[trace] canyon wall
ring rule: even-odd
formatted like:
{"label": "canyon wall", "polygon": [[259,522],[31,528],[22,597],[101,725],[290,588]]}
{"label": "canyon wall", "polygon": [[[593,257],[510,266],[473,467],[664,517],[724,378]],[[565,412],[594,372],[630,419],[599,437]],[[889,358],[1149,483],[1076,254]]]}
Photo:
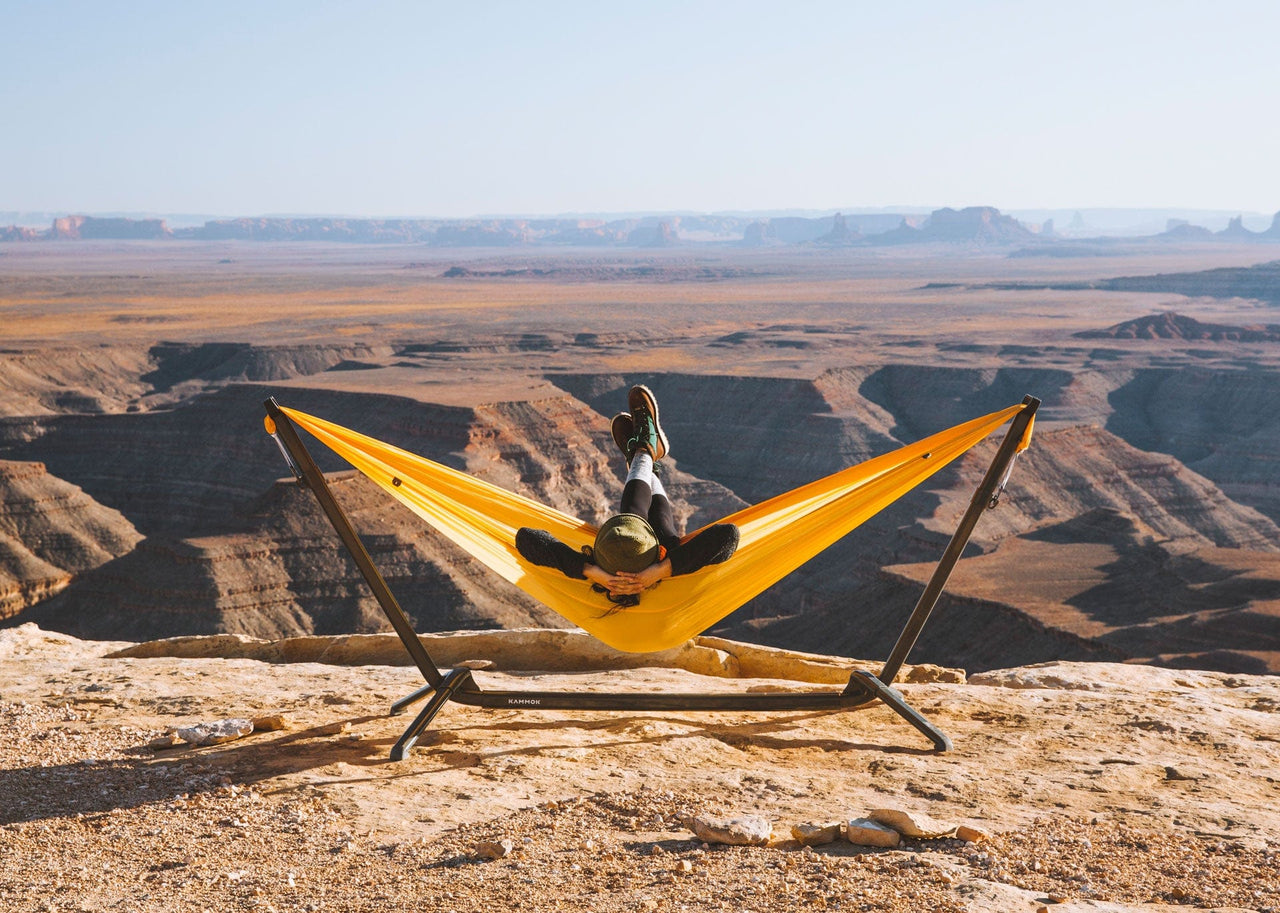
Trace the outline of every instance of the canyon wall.
{"label": "canyon wall", "polygon": [[[1267,469],[1280,428],[1273,373],[1230,369],[1195,371],[1125,367],[991,369],[872,365],[827,370],[811,379],[660,374],[639,378],[603,373],[552,373],[548,394],[461,407],[343,389],[341,374],[353,362],[402,362],[408,348],[200,346],[167,344],[136,350],[53,356],[0,359],[22,412],[0,419],[0,458],[46,464],[49,472],[84,489],[83,512],[111,511],[131,533],[51,587],[52,571],[14,561],[10,589],[30,593],[13,617],[85,636],[147,638],[182,633],[232,631],[264,636],[380,629],[385,624],[309,493],[279,479],[287,470],[261,423],[265,398],[327,418],[596,522],[611,513],[621,490],[622,462],[606,426],[632,381],[642,379],[655,390],[672,444],[666,480],[682,523],[694,529],[734,510],[1033,393],[1044,399],[1036,441],[1018,463],[1003,502],[980,522],[970,552],[979,560],[1034,550],[1040,567],[1052,567],[1083,543],[1144,560],[1171,595],[1181,591],[1189,554],[1231,576],[1224,554],[1265,556],[1280,551],[1276,490]],[[936,561],[992,452],[990,441],[722,622],[720,632],[792,647],[865,656],[887,651],[919,592],[920,573],[895,570]],[[919,645],[934,660],[979,668],[1047,658],[1144,658],[1176,664],[1190,654],[1234,649],[1225,624],[1210,638],[1180,638],[1172,621],[1165,647],[1134,634],[1160,613],[1160,592],[1141,602],[1140,616],[1096,633],[1037,605],[1065,606],[1078,592],[1048,600],[1034,574],[1002,568],[995,590],[969,586],[945,598]],[[356,477],[341,477],[335,486],[414,620],[424,630],[560,623]],[[1259,557],[1234,593],[1239,605],[1265,618],[1274,567]],[[91,415],[50,397],[49,391],[92,375],[96,365],[104,377]],[[323,470],[341,472],[342,462],[315,447]],[[1131,575],[1134,565],[1117,560],[1103,578]]]}

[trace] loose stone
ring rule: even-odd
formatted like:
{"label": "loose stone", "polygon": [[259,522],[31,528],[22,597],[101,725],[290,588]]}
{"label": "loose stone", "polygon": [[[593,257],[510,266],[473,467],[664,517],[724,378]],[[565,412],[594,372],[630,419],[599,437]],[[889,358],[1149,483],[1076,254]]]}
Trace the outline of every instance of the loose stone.
{"label": "loose stone", "polygon": [[901,838],[899,832],[888,826],[867,818],[849,819],[845,829],[845,838],[850,843],[863,846],[890,847],[895,847],[899,845]]}
{"label": "loose stone", "polygon": [[148,743],[148,747],[154,750],[162,750],[175,747],[182,744],[183,740],[178,735],[176,731],[171,731],[153,739]]}
{"label": "loose stone", "polygon": [[739,818],[721,819],[694,817],[690,822],[690,827],[699,838],[708,843],[763,846],[768,844],[772,835],[772,825],[767,819],[756,816],[744,816]]}
{"label": "loose stone", "polygon": [[281,731],[291,728],[291,723],[288,717],[280,712],[276,714],[266,715],[253,718],[252,724],[255,731]]}
{"label": "loose stone", "polygon": [[956,830],[955,836],[959,839],[969,843],[984,842],[991,840],[991,834],[983,829],[971,826],[961,825]]}
{"label": "loose stone", "polygon": [[195,726],[178,729],[175,734],[186,742],[200,746],[220,744],[247,736],[253,732],[253,725],[250,720],[242,718],[233,718],[215,722],[199,724]]}
{"label": "loose stone", "polygon": [[794,839],[806,846],[826,845],[833,842],[839,838],[841,833],[841,825],[839,821],[822,823],[807,822],[794,825],[791,829],[791,833]]}
{"label": "loose stone", "polygon": [[478,844],[475,849],[475,855],[481,859],[494,860],[507,857],[514,851],[514,843],[509,838],[498,841],[485,841]]}

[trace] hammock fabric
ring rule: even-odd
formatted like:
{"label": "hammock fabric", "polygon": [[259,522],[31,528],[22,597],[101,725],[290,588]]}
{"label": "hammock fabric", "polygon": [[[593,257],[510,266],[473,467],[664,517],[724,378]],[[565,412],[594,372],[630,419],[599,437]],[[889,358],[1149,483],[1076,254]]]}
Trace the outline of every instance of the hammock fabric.
{"label": "hammock fabric", "polygon": [[[281,411],[428,523],[490,569],[611,647],[628,652],[651,652],[673,648],[704,631],[979,443],[1026,407],[1018,405],[970,421],[744,509],[719,521],[739,526],[740,545],[730,561],[666,580],[644,593],[638,606],[617,610],[590,588],[590,582],[568,578],[557,570],[529,564],[515,549],[515,533],[521,526],[542,529],[576,549],[594,542],[597,527],[490,483],[316,417],[290,409]],[[1031,424],[1018,447],[1019,453],[1030,444]]]}

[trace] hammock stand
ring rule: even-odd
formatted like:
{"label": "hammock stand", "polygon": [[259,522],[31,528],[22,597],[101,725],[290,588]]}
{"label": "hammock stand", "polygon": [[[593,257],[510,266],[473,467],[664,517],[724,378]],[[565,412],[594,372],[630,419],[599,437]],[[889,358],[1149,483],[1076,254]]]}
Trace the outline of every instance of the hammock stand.
{"label": "hammock stand", "polygon": [[1013,421],[878,676],[855,669],[843,691],[828,690],[794,693],[716,693],[568,692],[485,690],[476,682],[469,668],[457,668],[442,673],[413,629],[412,622],[396,600],[291,421],[273,397],[263,403],[276,430],[274,436],[299,485],[311,489],[375,597],[427,684],[391,705],[390,715],[402,715],[412,704],[429,697],[429,701],[391,749],[390,760],[402,761],[434,718],[449,701],[488,708],[544,710],[625,711],[752,711],[847,710],[861,708],[878,699],[930,740],[938,753],[952,749],[953,743],[891,686],[930,616],[983,511],[996,507],[1022,440],[1041,401],[1028,394]]}

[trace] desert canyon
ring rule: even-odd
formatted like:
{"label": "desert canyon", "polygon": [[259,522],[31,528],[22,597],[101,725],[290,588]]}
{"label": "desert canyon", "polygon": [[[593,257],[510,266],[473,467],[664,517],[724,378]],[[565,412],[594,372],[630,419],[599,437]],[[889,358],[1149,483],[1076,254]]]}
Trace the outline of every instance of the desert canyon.
{"label": "desert canyon", "polygon": [[[1280,748],[1280,232],[1174,226],[1155,238],[1068,239],[1035,233],[993,210],[943,210],[915,224],[859,224],[856,219],[610,224],[306,225],[240,220],[177,233],[159,225],[74,222],[0,237],[0,775],[4,910],[384,910],[424,904],[461,911],[527,904],[529,909],[1280,910],[1275,864]],[[1019,459],[999,507],[984,514],[899,687],[957,743],[940,755],[883,707],[843,714],[531,713],[448,707],[408,761],[385,760],[399,727],[385,708],[416,685],[385,620],[309,492],[296,485],[261,422],[268,396],[597,522],[611,513],[624,476],[607,427],[632,382],[654,389],[672,445],[664,479],[687,529],[1031,394],[1042,399],[1032,448]],[[439,635],[444,664],[469,661],[501,688],[798,689],[885,657],[994,451],[989,441],[689,645],[720,665],[578,652],[567,622],[499,579],[317,446],[323,468],[420,634]],[[790,826],[848,820],[885,807],[906,809],[985,831],[983,840],[914,839],[874,852],[844,841],[802,848]],[[276,715],[282,727],[218,746],[149,747],[166,733],[203,721]],[[774,821],[769,846],[728,848],[693,836],[691,818],[750,814]],[[490,860],[477,846],[513,844]]]}

